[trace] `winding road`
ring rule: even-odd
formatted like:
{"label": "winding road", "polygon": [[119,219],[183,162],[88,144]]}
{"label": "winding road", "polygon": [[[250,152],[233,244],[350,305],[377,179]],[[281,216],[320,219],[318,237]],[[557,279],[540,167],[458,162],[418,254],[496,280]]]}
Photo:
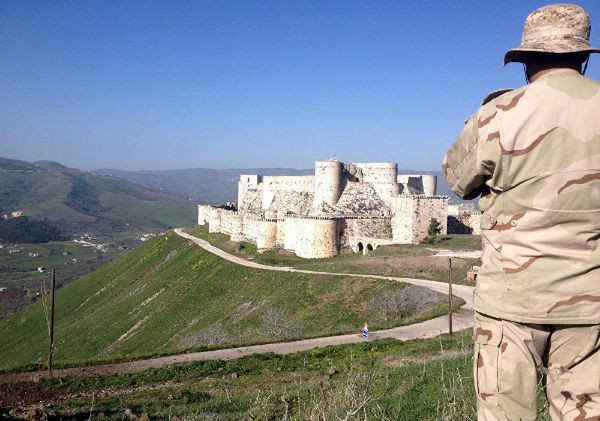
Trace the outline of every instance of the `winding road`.
{"label": "winding road", "polygon": [[[365,341],[361,334],[353,334],[309,339],[287,342],[258,345],[183,354],[128,362],[82,367],[59,369],[53,371],[53,377],[63,377],[81,375],[107,375],[137,372],[152,368],[157,368],[179,363],[203,360],[230,360],[253,354],[273,352],[282,355],[332,345],[356,343]],[[284,267],[269,266],[246,260],[228,253],[199,238],[186,233],[181,229],[175,229],[175,233],[212,253],[237,264],[259,269],[287,272],[376,278],[408,283],[428,288],[441,293],[448,294],[448,284],[432,281],[419,279],[359,274],[337,273],[313,271]],[[369,340],[387,338],[405,340],[434,337],[449,331],[449,321],[447,315],[412,325],[377,331],[369,332]],[[457,331],[472,327],[473,323],[473,287],[461,285],[453,285],[452,290],[453,294],[463,299],[466,303],[460,308],[452,312],[452,322],[453,330]],[[30,381],[49,376],[48,371],[0,374],[0,383],[19,381]]]}

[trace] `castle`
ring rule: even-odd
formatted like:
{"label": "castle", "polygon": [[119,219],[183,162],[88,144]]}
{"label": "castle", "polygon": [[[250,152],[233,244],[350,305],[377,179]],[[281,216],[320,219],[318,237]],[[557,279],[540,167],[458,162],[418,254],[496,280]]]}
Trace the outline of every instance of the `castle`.
{"label": "castle", "polygon": [[322,258],[334,256],[344,248],[350,248],[354,251],[366,253],[384,244],[398,244],[419,243],[427,237],[431,219],[439,221],[442,235],[447,233],[448,196],[436,196],[437,177],[432,175],[398,175],[397,163],[343,163],[334,158],[326,161],[316,161],[314,176],[277,176],[241,175],[238,184],[238,195],[237,208],[206,205],[198,205],[198,225],[209,224],[209,232],[219,232],[229,235],[232,241],[248,241],[256,244],[259,252],[278,247],[291,251],[302,258]]}

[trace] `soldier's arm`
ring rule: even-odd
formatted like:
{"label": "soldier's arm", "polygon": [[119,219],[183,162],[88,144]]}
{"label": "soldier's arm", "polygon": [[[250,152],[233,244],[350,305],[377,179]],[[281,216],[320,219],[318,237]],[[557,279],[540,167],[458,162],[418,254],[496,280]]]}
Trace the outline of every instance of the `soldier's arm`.
{"label": "soldier's arm", "polygon": [[462,198],[469,200],[475,198],[487,189],[485,182],[491,175],[490,169],[488,165],[483,165],[478,159],[478,132],[477,115],[473,115],[466,121],[464,129],[449,150],[444,158],[442,165],[443,174],[452,190]]}

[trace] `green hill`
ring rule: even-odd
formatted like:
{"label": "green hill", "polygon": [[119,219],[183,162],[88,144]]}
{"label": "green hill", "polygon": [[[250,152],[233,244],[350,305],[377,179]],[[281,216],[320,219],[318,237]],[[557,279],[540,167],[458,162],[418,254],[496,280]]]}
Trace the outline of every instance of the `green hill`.
{"label": "green hill", "polygon": [[[390,318],[377,307],[379,298],[414,288],[396,282],[365,278],[273,272],[235,265],[203,250],[169,231],[147,242],[139,248],[60,289],[56,297],[55,351],[54,360],[58,366],[113,360],[123,360],[202,349],[344,333],[359,332],[364,321],[368,319],[373,329],[406,323],[412,318],[405,315]],[[45,364],[47,356],[46,300],[41,300],[28,307],[0,320],[0,370],[10,370],[22,367]],[[433,304],[426,310],[441,312],[446,303],[443,294],[438,304]],[[423,317],[422,313],[413,317]]]}
{"label": "green hill", "polygon": [[[32,223],[38,224],[33,231],[42,234],[32,242],[45,242],[44,232],[54,233],[50,241],[61,235],[71,237],[86,232],[102,238],[116,238],[139,237],[140,233],[164,230],[174,226],[190,225],[194,223],[196,212],[195,205],[190,201],[179,196],[153,191],[144,187],[115,177],[101,176],[66,167],[54,162],[42,161],[32,163],[0,158],[0,215],[10,215],[14,212],[22,212]],[[9,231],[4,241],[16,242],[18,235],[13,227],[0,227],[0,233]],[[24,220],[20,227],[24,232],[32,230]],[[0,224],[7,222],[0,220]]]}

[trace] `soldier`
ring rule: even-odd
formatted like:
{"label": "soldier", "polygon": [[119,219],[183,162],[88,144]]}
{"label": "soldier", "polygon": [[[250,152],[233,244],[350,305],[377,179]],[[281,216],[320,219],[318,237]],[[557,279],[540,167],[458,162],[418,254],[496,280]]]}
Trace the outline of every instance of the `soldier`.
{"label": "soldier", "polygon": [[590,22],[586,11],[575,5],[558,4],[543,7],[530,14],[525,21],[521,45],[505,53],[504,63],[523,62],[528,84],[516,90],[505,90],[489,95],[475,115],[468,119],[463,130],[444,158],[442,169],[452,189],[462,198],[471,199],[480,196],[482,248],[482,264],[474,294],[475,312],[474,340],[475,344],[474,375],[479,420],[535,420],[538,387],[543,385],[550,405],[550,413],[553,420],[600,420],[600,84],[584,76],[590,53],[600,52],[589,44]]}

